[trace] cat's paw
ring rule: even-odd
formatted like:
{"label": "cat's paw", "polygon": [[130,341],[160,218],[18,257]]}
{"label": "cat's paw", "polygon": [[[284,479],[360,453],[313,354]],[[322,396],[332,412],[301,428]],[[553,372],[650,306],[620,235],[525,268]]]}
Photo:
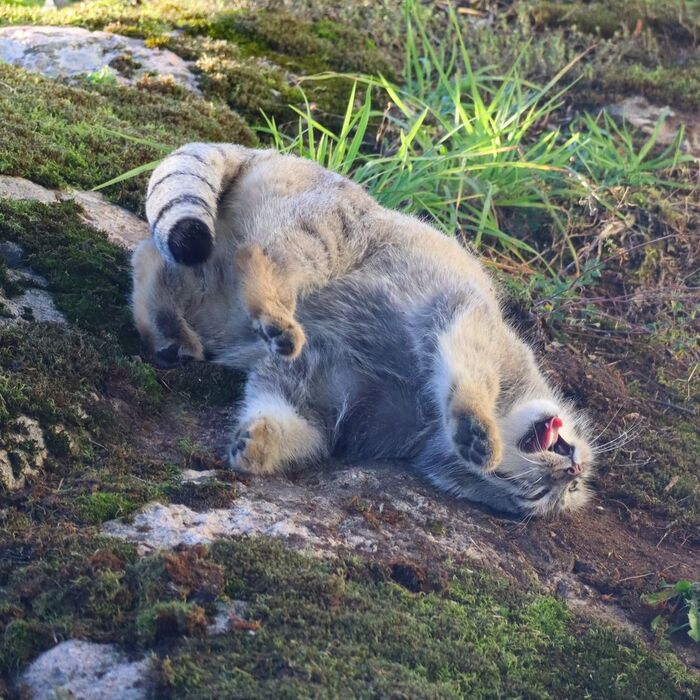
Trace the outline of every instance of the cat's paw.
{"label": "cat's paw", "polygon": [[306,337],[302,328],[295,320],[283,321],[276,319],[270,319],[262,317],[257,320],[256,326],[258,333],[268,345],[271,351],[291,360],[296,358],[301,352],[306,341]]}
{"label": "cat's paw", "polygon": [[231,469],[239,473],[254,474],[267,474],[277,471],[280,461],[282,430],[278,422],[273,418],[261,417],[240,427],[236,433],[229,451],[229,465]]}
{"label": "cat's paw", "polygon": [[502,458],[502,443],[496,424],[490,417],[473,412],[458,411],[453,414],[452,422],[453,426],[452,438],[458,453],[464,460],[484,470],[490,470],[496,467]]}

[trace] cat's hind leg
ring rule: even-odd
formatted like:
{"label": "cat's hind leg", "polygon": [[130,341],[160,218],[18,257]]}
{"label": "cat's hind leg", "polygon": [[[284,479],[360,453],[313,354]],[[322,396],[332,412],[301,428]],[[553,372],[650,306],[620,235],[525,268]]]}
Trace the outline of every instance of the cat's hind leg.
{"label": "cat's hind leg", "polygon": [[463,460],[477,468],[484,470],[494,469],[501,460],[503,450],[501,437],[495,418],[495,409],[499,390],[498,367],[498,341],[491,329],[489,319],[490,309],[477,306],[459,311],[437,338],[432,383],[436,401],[443,415],[443,424],[448,433],[456,452]]}
{"label": "cat's hind leg", "polygon": [[229,465],[235,471],[254,474],[273,474],[302,463],[318,461],[328,454],[327,441],[321,423],[315,419],[302,400],[305,395],[304,387],[307,380],[304,368],[291,369],[289,364],[272,355],[252,373],[246,386],[244,403],[240,411],[229,454]]}

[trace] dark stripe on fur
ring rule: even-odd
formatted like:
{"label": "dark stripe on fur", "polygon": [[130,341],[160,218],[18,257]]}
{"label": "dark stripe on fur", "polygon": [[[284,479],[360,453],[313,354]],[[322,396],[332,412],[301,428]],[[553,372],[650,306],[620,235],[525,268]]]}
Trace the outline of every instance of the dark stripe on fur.
{"label": "dark stripe on fur", "polygon": [[158,225],[163,216],[174,207],[183,204],[189,204],[198,205],[208,213],[213,219],[214,217],[213,213],[209,204],[205,199],[196,195],[184,194],[169,200],[161,209],[156,217],[152,227],[153,231],[157,230]]}
{"label": "dark stripe on fur", "polygon": [[159,309],[156,315],[155,322],[158,329],[166,339],[180,341],[182,326],[181,320],[175,312],[171,309]]}
{"label": "dark stripe on fur", "polygon": [[341,224],[341,230],[343,235],[346,240],[350,238],[351,232],[351,223],[346,213],[343,209],[338,209],[337,213]]}
{"label": "dark stripe on fur", "polygon": [[196,154],[190,152],[184,151],[179,151],[173,154],[173,155],[177,157],[189,157],[208,167],[210,164],[206,159]]}
{"label": "dark stripe on fur", "polygon": [[204,177],[189,171],[178,170],[169,173],[165,175],[150,186],[148,197],[152,196],[153,192],[165,181],[174,176],[188,176],[197,179],[206,184],[213,194],[216,195],[216,191],[213,185]]}
{"label": "dark stripe on fur", "polygon": [[331,251],[325,238],[314,224],[304,218],[300,222],[300,227],[305,233],[319,242],[323,248],[329,263],[329,268],[332,264],[333,259]]}

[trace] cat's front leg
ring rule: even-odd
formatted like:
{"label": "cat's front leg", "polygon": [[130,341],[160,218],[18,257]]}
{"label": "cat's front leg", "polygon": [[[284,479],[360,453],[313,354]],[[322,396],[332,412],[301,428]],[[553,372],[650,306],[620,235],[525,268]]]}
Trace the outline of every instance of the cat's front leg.
{"label": "cat's front leg", "polygon": [[476,467],[486,470],[495,469],[502,459],[503,449],[499,430],[489,402],[478,387],[462,386],[456,389],[448,408],[448,423],[450,435],[456,450],[462,459]]}
{"label": "cat's front leg", "polygon": [[268,344],[271,350],[288,359],[294,359],[299,355],[306,341],[304,331],[295,318],[297,289],[293,278],[289,272],[281,270],[275,262],[257,245],[249,245],[240,249],[236,255],[236,265],[240,286],[243,305],[247,310],[255,329]]}

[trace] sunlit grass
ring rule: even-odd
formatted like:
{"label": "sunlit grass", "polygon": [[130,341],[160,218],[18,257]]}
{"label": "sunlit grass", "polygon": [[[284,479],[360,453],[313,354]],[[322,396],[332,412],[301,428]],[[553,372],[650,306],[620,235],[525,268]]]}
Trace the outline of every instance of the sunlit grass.
{"label": "sunlit grass", "polygon": [[[586,198],[608,207],[607,187],[661,184],[663,173],[689,158],[679,152],[682,136],[660,153],[654,148],[662,122],[644,144],[638,146],[632,133],[603,113],[597,117],[585,114],[564,128],[553,125],[569,85],[559,86],[580,56],[561,69],[545,86],[535,86],[520,77],[517,62],[505,76],[486,69],[473,70],[458,18],[452,10],[439,43],[429,34],[415,0],[406,0],[405,5],[406,55],[402,85],[390,83],[382,76],[346,75],[353,84],[344,119],[337,129],[328,128],[308,100],[304,109],[293,108],[299,117],[295,125],[282,127],[270,118],[263,130],[277,149],[310,158],[363,184],[383,205],[428,216],[447,233],[463,232],[475,245],[497,245],[516,255],[538,255],[531,244],[501,227],[499,212],[507,209],[538,210],[564,238],[568,235],[559,212]],[[567,240],[572,257],[577,257],[573,244]],[[338,78],[335,73],[310,79]]]}

